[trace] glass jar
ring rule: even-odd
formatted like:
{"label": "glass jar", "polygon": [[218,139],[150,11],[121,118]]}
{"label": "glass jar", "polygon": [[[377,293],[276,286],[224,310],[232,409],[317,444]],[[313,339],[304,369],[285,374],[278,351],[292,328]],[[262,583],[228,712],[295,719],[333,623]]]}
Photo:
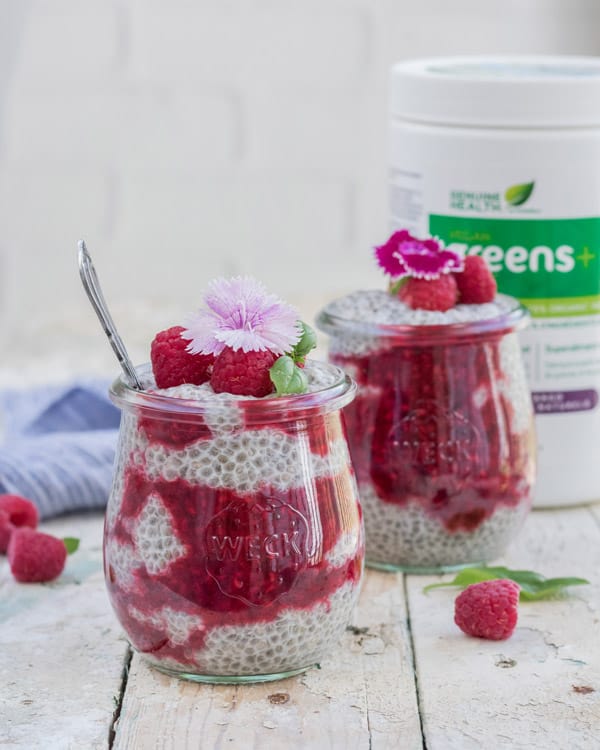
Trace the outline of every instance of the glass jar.
{"label": "glass jar", "polygon": [[[315,391],[299,395],[258,399],[220,394],[186,385],[164,392],[134,391],[119,378],[109,393],[122,412],[114,482],[107,509],[104,540],[105,577],[111,603],[134,648],[159,670],[195,681],[233,683],[272,680],[297,674],[318,663],[336,644],[350,620],[362,577],[364,550],[361,512],[340,411],[354,397],[356,386],[341,370],[329,364],[312,363],[312,375],[321,383]],[[148,365],[138,370],[145,385],[152,381]]]}
{"label": "glass jar", "polygon": [[345,410],[351,454],[357,476],[365,521],[367,566],[421,573],[437,572],[489,561],[500,555],[519,530],[530,508],[535,454],[532,408],[516,332],[528,322],[528,312],[515,300],[505,298],[505,311],[490,319],[434,325],[378,325],[339,317],[325,309],[318,318],[318,326],[330,334],[330,359],[353,376],[358,384],[358,396]]}

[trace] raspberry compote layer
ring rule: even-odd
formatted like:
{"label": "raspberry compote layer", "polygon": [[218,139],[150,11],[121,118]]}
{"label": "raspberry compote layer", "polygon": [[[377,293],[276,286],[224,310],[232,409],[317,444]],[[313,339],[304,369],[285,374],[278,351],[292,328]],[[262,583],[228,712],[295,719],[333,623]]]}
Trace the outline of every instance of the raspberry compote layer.
{"label": "raspberry compote layer", "polygon": [[123,409],[115,477],[106,517],[104,555],[106,580],[111,603],[133,646],[158,668],[192,679],[229,682],[272,679],[307,669],[329,654],[347,626],[358,594],[364,555],[361,510],[339,409],[353,397],[354,385],[333,365],[315,364],[306,368],[311,391],[298,397],[254,399],[213,393],[209,384],[154,390],[146,370],[146,391],[140,395],[120,382],[113,386],[112,397]]}
{"label": "raspberry compote layer", "polygon": [[501,554],[520,528],[530,508],[534,466],[533,416],[516,330],[526,322],[527,315],[515,300],[499,295],[495,302],[482,305],[459,305],[445,313],[410,309],[385,292],[356,292],[329,305],[319,318],[319,325],[330,334],[330,359],[349,373],[358,383],[358,397],[344,409],[350,446],[365,518],[367,564],[377,567],[428,572],[491,560]]}

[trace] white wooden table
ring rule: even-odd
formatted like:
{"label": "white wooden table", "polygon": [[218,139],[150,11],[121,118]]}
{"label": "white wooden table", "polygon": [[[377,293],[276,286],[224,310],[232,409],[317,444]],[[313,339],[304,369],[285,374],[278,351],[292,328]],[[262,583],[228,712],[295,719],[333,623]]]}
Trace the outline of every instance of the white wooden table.
{"label": "white wooden table", "polygon": [[14,583],[5,558],[0,558],[0,747],[28,750],[148,749],[243,748],[371,749],[420,750],[527,748],[571,750],[600,748],[600,506],[534,512],[503,562],[513,567],[534,569],[548,576],[575,575],[589,578],[593,585],[571,590],[568,598],[521,604],[518,628],[509,641],[495,642],[467,638],[453,625],[453,589],[423,594],[422,587],[437,579],[368,571],[354,623],[337,650],[316,669],[285,681],[249,686],[204,686],[176,680],[152,670],[136,655],[132,655],[106,598],[101,567],[101,515],[75,515],[43,524],[51,533],[81,537],[81,546],[58,581],[47,585]]}

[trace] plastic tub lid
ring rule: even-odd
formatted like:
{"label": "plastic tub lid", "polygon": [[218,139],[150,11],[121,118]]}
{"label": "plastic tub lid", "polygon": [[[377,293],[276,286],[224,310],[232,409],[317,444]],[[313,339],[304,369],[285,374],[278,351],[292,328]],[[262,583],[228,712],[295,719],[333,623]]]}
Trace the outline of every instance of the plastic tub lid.
{"label": "plastic tub lid", "polygon": [[424,123],[492,127],[589,127],[600,126],[600,57],[550,56],[468,56],[462,57],[419,59],[397,63],[391,69],[391,110],[392,116]]}

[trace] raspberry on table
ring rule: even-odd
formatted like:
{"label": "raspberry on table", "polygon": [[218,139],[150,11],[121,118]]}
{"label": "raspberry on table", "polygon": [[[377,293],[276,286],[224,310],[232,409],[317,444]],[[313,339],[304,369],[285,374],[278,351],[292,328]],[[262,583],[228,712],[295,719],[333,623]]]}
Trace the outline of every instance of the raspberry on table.
{"label": "raspberry on table", "polygon": [[8,558],[12,574],[18,582],[45,582],[53,580],[59,576],[64,567],[67,555],[67,550],[64,542],[56,537],[25,527],[15,529],[11,536],[8,548]]}
{"label": "raspberry on table", "polygon": [[434,279],[422,279],[414,277],[409,277],[400,288],[399,295],[400,300],[413,309],[431,310],[444,312],[453,307],[458,299],[458,289],[454,275],[446,274]]}
{"label": "raspberry on table", "polygon": [[5,511],[0,509],[0,553],[4,554],[7,550],[11,535],[15,527],[10,521],[10,515]]}
{"label": "raspberry on table", "polygon": [[2,494],[0,497],[0,509],[9,514],[10,522],[16,527],[27,526],[31,528],[36,528],[38,521],[38,513],[37,508],[32,501],[22,496],[14,494]]}
{"label": "raspberry on table", "polygon": [[460,302],[466,304],[481,304],[493,301],[497,291],[497,283],[487,263],[483,257],[474,255],[469,255],[464,258],[464,270],[460,273],[454,274],[458,288]]}
{"label": "raspberry on table", "polygon": [[15,528],[22,527],[36,528],[38,523],[38,512],[36,507],[33,502],[21,496],[13,494],[2,494],[0,497],[0,553],[6,553],[12,532]]}
{"label": "raspberry on table", "polygon": [[454,621],[462,631],[468,635],[493,640],[504,640],[511,636],[517,624],[520,587],[514,581],[507,579],[495,579],[470,585],[456,598]]}
{"label": "raspberry on table", "polygon": [[236,350],[226,347],[215,359],[210,382],[215,393],[226,392],[237,395],[246,395],[258,397],[266,396],[274,391],[274,387],[270,377],[269,371],[277,356],[267,350],[245,352],[241,349]]}
{"label": "raspberry on table", "polygon": [[160,388],[167,388],[187,383],[198,385],[208,381],[214,360],[214,355],[192,354],[186,350],[189,342],[180,335],[185,329],[181,326],[174,326],[157,334],[151,344],[151,362],[156,384]]}

